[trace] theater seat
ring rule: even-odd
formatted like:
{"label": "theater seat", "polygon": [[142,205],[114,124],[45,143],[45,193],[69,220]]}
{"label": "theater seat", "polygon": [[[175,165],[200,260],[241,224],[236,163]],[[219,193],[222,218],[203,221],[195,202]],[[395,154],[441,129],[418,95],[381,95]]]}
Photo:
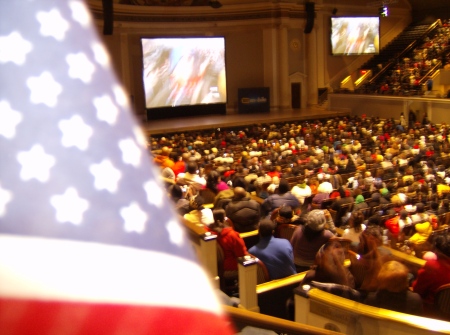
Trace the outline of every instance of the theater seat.
{"label": "theater seat", "polygon": [[445,320],[450,321],[450,284],[445,284],[438,288],[435,295],[435,303],[437,307],[441,317]]}
{"label": "theater seat", "polygon": [[238,271],[225,271],[223,266],[224,258],[224,252],[221,246],[217,242],[217,254],[218,270],[218,274],[220,282],[220,289],[228,295],[231,296],[238,291]]}
{"label": "theater seat", "polygon": [[279,238],[283,238],[289,240],[289,242],[294,232],[298,227],[297,225],[289,224],[279,224],[276,229],[275,236]]}
{"label": "theater seat", "polygon": [[265,265],[262,261],[258,259],[257,266],[257,284],[261,284],[270,281],[270,279],[268,271],[266,266]]}

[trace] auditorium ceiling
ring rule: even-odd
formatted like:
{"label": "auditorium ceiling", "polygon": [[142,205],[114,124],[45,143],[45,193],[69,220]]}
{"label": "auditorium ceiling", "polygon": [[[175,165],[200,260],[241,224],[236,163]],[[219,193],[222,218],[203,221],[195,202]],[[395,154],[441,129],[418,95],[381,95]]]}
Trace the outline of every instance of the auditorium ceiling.
{"label": "auditorium ceiling", "polygon": [[[182,6],[203,5],[207,5],[211,0],[113,0],[113,2],[122,4],[139,5],[162,6]],[[405,0],[411,4],[413,11],[427,10],[431,8],[443,8],[450,7],[449,0]],[[221,1],[226,4],[227,3],[240,4],[238,3],[263,2],[265,1],[254,0],[230,1],[225,0]],[[323,3],[332,3],[337,5],[341,3],[347,3],[348,1],[331,0],[329,1],[321,1],[307,0],[318,4]],[[395,0],[381,0],[377,2],[381,3],[384,2],[389,3],[398,2]],[[375,3],[378,1],[368,0],[366,2],[369,4]],[[299,3],[306,2],[305,0],[301,0],[299,1],[294,1]]]}

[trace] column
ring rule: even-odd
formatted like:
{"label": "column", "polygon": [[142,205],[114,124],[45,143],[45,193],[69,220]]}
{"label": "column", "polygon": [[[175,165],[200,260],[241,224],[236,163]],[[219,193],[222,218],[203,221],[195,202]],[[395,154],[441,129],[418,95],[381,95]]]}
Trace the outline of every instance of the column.
{"label": "column", "polygon": [[306,58],[307,88],[307,101],[308,105],[318,105],[318,73],[317,69],[318,65],[317,58],[317,43],[316,41],[317,37],[316,28],[313,28],[310,34],[305,34]]}
{"label": "column", "polygon": [[272,27],[263,30],[263,42],[264,64],[264,86],[270,87],[270,104],[271,110],[277,110],[279,106],[280,101],[279,92],[280,91],[278,78],[279,76],[279,70],[277,66],[278,60],[278,55],[277,51],[278,47],[277,42],[277,33],[276,28]]}
{"label": "column", "polygon": [[288,40],[288,35],[287,28],[285,25],[281,25],[278,29],[278,46],[279,60],[278,64],[279,68],[279,92],[280,102],[279,106],[280,110],[291,109],[291,97],[289,75],[289,64],[288,47],[289,49]]}
{"label": "column", "polygon": [[238,260],[239,286],[239,296],[241,304],[248,310],[255,312],[259,312],[258,300],[256,292],[257,280],[257,259],[249,255],[248,256],[240,257]]}
{"label": "column", "polygon": [[202,259],[202,263],[204,268],[209,274],[213,281],[213,286],[220,289],[220,281],[218,277],[218,271],[217,248],[217,235],[212,234],[208,232],[200,237],[200,252]]}

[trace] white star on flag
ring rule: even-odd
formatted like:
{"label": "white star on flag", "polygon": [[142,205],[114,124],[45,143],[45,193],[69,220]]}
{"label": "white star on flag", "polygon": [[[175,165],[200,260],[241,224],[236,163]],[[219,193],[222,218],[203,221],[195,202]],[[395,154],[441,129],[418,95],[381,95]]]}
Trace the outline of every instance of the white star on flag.
{"label": "white star on flag", "polygon": [[58,10],[54,9],[49,12],[41,12],[37,13],[37,19],[41,25],[40,33],[44,36],[49,36],[53,37],[57,40],[60,41],[64,39],[65,34],[69,28],[69,23],[63,18]]}
{"label": "white star on flag", "polygon": [[26,59],[26,55],[32,50],[32,44],[23,38],[19,32],[13,32],[7,36],[0,37],[0,63],[12,62],[18,65],[20,65],[24,63]]}
{"label": "white star on flag", "polygon": [[116,169],[109,160],[105,159],[99,164],[95,164],[90,166],[90,172],[94,175],[95,179],[94,187],[99,190],[105,189],[112,193],[116,191],[118,187],[118,183],[122,176],[120,170]]}
{"label": "white star on flag", "polygon": [[79,1],[70,1],[69,4],[70,9],[71,7],[72,13],[72,17],[76,22],[80,23],[83,27],[87,28],[91,22],[91,17],[89,12],[85,4]]}
{"label": "white star on flag", "polygon": [[0,134],[9,139],[11,139],[15,136],[16,132],[16,126],[22,121],[23,117],[21,113],[12,109],[7,101],[0,101]]}
{"label": "white star on flag", "polygon": [[142,127],[130,105],[129,94],[121,84],[112,68],[112,59],[97,29],[101,23],[91,15],[91,1],[77,0],[0,0],[0,72],[3,79],[0,91],[0,150],[3,159],[0,168],[0,334],[52,334],[69,333],[73,335],[101,334],[140,334],[206,334],[213,329],[216,335],[234,335],[230,321],[223,312],[211,284],[209,276],[201,267],[160,178],[160,170],[153,162]]}
{"label": "white star on flag", "polygon": [[147,140],[141,128],[139,127],[134,127],[133,130],[137,143],[143,148],[147,148]]}
{"label": "white star on flag", "polygon": [[183,245],[184,241],[183,235],[184,237],[183,231],[180,226],[178,222],[171,220],[166,225],[166,229],[169,233],[169,238],[171,242],[181,247]]}
{"label": "white star on flag", "polygon": [[128,139],[124,140],[119,141],[119,148],[121,149],[122,153],[122,158],[124,163],[134,165],[132,166],[137,167],[140,165],[141,159],[141,151],[140,149],[132,139]]}
{"label": "white star on flag", "polygon": [[97,116],[99,120],[104,121],[111,125],[115,124],[118,116],[119,110],[115,104],[114,103],[110,96],[106,95],[103,95],[105,96],[94,98],[93,102],[95,107],[97,111]]}
{"label": "white star on flag", "polygon": [[4,215],[6,211],[6,205],[11,201],[12,197],[12,193],[9,191],[5,189],[3,189],[0,185],[0,217]]}
{"label": "white star on flag", "polygon": [[103,45],[99,43],[93,43],[91,47],[94,54],[94,59],[95,57],[96,62],[105,68],[109,68],[110,64],[110,59],[109,55]]}
{"label": "white star on flag", "polygon": [[37,179],[38,181],[45,182],[49,179],[50,173],[50,169],[54,166],[55,162],[55,158],[52,156],[46,153],[41,145],[35,144],[29,151],[25,152],[18,152],[17,159],[22,167],[20,174],[21,179],[25,181],[32,179]]}
{"label": "white star on flag", "polygon": [[89,140],[93,133],[93,129],[89,126],[85,124],[83,120],[79,115],[74,115],[71,119],[67,120],[63,120],[59,122],[59,127],[63,134],[62,140],[61,142],[63,146],[68,147],[74,146],[82,150],[87,149]]}
{"label": "white star on flag", "polygon": [[50,200],[51,205],[56,209],[56,217],[57,221],[62,223],[69,222],[77,225],[81,223],[83,218],[83,214],[89,207],[89,202],[86,200],[78,196],[78,193],[76,189],[71,187],[66,190],[64,194],[52,196]]}
{"label": "white star on flag", "polygon": [[30,101],[36,104],[43,103],[50,107],[54,107],[56,105],[58,96],[62,91],[62,87],[59,83],[55,81],[51,73],[47,72],[43,72],[39,77],[32,77],[27,80],[27,85],[31,91]]}
{"label": "white star on flag", "polygon": [[163,199],[164,195],[159,185],[154,181],[150,181],[146,183],[145,182],[144,189],[147,195],[147,199],[149,203],[154,205],[158,207],[162,207],[163,203]]}
{"label": "white star on flag", "polygon": [[127,96],[122,86],[118,85],[114,85],[114,87],[113,89],[116,101],[117,102],[119,106],[126,107],[128,106],[128,101]]}
{"label": "white star on flag", "polygon": [[136,202],[132,202],[129,206],[121,209],[120,214],[124,220],[124,230],[127,232],[132,232],[143,233],[145,230],[145,224],[147,220],[147,215],[139,206]]}
{"label": "white star on flag", "polygon": [[84,53],[78,53],[76,54],[69,54],[66,58],[66,60],[69,65],[69,77],[82,80],[85,84],[91,82],[93,73],[95,72],[95,66],[88,58]]}

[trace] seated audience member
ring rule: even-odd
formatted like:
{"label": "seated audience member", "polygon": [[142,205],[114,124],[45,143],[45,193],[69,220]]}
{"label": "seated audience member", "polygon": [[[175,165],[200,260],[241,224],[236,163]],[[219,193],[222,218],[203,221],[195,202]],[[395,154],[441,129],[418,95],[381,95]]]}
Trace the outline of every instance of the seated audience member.
{"label": "seated audience member", "polygon": [[305,198],[309,197],[312,193],[309,185],[307,185],[304,175],[299,178],[298,184],[293,187],[292,186],[291,193],[299,200],[300,204],[304,203]]}
{"label": "seated audience member", "polygon": [[378,281],[378,290],[374,292],[369,293],[364,303],[373,306],[387,309],[403,313],[418,315],[423,315],[423,304],[420,295],[409,290],[409,284],[408,280],[409,272],[406,266],[396,261],[390,261],[383,264],[377,277]]}
{"label": "seated audience member", "polygon": [[362,194],[358,194],[355,199],[355,203],[353,207],[353,212],[356,212],[363,209],[367,209],[368,208],[368,204],[366,203],[364,198]]}
{"label": "seated audience member", "polygon": [[337,212],[336,216],[336,220],[335,224],[339,227],[342,223],[342,218],[346,211],[346,209],[341,206],[350,204],[354,202],[354,198],[351,196],[349,191],[344,189],[345,188],[341,187],[338,189],[339,195],[340,193],[339,199],[335,200],[331,206],[331,210],[332,209]]}
{"label": "seated audience member", "polygon": [[185,219],[195,224],[204,225],[208,226],[214,222],[212,210],[204,207],[204,199],[201,195],[190,197],[189,204],[190,211],[184,215]]}
{"label": "seated audience member", "polygon": [[431,234],[433,230],[431,223],[428,221],[426,221],[421,223],[417,223],[413,226],[416,232],[409,238],[409,243],[420,244],[425,243]]}
{"label": "seated audience member", "polygon": [[234,195],[232,199],[228,204],[225,209],[227,217],[232,221],[235,230],[239,232],[246,232],[251,231],[257,229],[260,217],[260,204],[256,201],[249,198],[247,193],[244,188],[240,187],[234,187]]}
{"label": "seated audience member", "polygon": [[398,223],[399,229],[399,233],[401,233],[402,232],[404,227],[412,225],[412,221],[411,218],[406,210],[402,210],[399,215]]}
{"label": "seated audience member", "polygon": [[[356,250],[358,257],[351,257],[351,265],[350,270],[355,276],[355,280],[356,288],[363,292],[372,292],[378,290],[378,281],[377,277],[382,265],[383,264],[391,259],[391,255],[380,248],[382,244],[382,237],[381,228],[378,226],[368,226],[360,235],[360,242]],[[355,274],[358,271],[359,277],[357,278]]]}
{"label": "seated audience member", "polygon": [[[214,208],[218,209],[219,208],[224,208],[227,206],[223,206],[223,202],[229,202],[234,196],[234,190],[236,187],[240,187],[246,190],[247,184],[244,178],[240,177],[234,177],[231,181],[231,188],[221,191],[217,194],[214,200]],[[247,193],[246,197],[250,197],[250,193]]]}
{"label": "seated audience member", "polygon": [[329,194],[328,190],[325,190],[321,188],[321,184],[322,185],[321,183],[318,188],[318,191],[314,196],[311,203],[319,205],[325,200],[329,199]]}
{"label": "seated audience member", "polygon": [[439,207],[438,211],[438,215],[444,214],[450,212],[450,203],[449,199],[445,199],[447,198],[443,199]]}
{"label": "seated audience member", "polygon": [[288,205],[292,207],[292,208],[296,208],[300,207],[300,203],[298,199],[289,191],[290,189],[287,180],[282,178],[279,185],[278,190],[278,194],[273,194],[266,198],[263,203],[261,207],[262,213],[263,216],[267,216],[274,210],[284,205]]}
{"label": "seated audience member", "polygon": [[437,216],[438,215],[439,203],[434,201],[433,200],[430,204],[430,209],[425,212],[425,213],[429,215],[433,215]]}
{"label": "seated audience member", "polygon": [[195,188],[199,190],[205,187],[206,185],[206,180],[202,177],[199,176],[198,171],[198,166],[196,162],[194,161],[190,161],[187,165],[187,169],[186,173],[179,173],[177,177],[177,183],[181,185],[191,185],[195,187]]}
{"label": "seated audience member", "polygon": [[319,210],[312,210],[307,214],[306,219],[305,226],[300,226],[294,233],[291,239],[291,244],[294,251],[294,261],[298,272],[307,271],[314,263],[316,254],[320,247],[335,235],[331,231],[327,229],[327,225],[333,225],[331,217],[327,211]]}
{"label": "seated audience member", "polygon": [[206,179],[206,183],[205,187],[211,191],[216,195],[221,191],[229,189],[229,187],[221,178],[219,172],[215,171],[216,170],[211,170],[207,175]]}
{"label": "seated audience member", "polygon": [[160,154],[156,155],[154,158],[154,162],[162,168],[168,167],[171,168],[173,167],[175,163],[174,162],[169,156],[171,152],[171,150],[169,147],[165,146],[161,149],[161,150]]}
{"label": "seated audience member", "polygon": [[419,294],[423,298],[425,311],[433,311],[435,300],[435,293],[440,286],[450,283],[450,236],[442,234],[444,235],[438,235],[434,240],[434,246],[433,250],[436,256],[436,260],[430,257],[422,268],[418,270],[417,278],[412,285],[413,291]]}
{"label": "seated audience member", "polygon": [[277,215],[274,220],[277,225],[284,224],[295,224],[297,225],[302,223],[301,219],[295,212],[292,208],[291,206],[283,206],[279,208]]}
{"label": "seated audience member", "polygon": [[341,245],[338,241],[331,239],[320,248],[316,255],[314,264],[310,270],[306,274],[301,284],[302,285],[311,283],[311,281],[315,281],[325,283],[333,283],[348,286],[354,289],[355,285],[354,278],[350,271],[344,266],[345,254]]}
{"label": "seated audience member", "polygon": [[237,232],[226,224],[225,217],[225,212],[223,209],[213,210],[213,214],[214,222],[209,226],[209,230],[210,230],[217,234],[217,242],[223,250],[224,258],[223,263],[224,271],[237,271],[238,267],[237,258],[242,257],[248,254],[248,252],[244,240],[240,237],[238,232]]}
{"label": "seated audience member", "polygon": [[373,192],[370,197],[368,204],[369,207],[372,208],[380,205],[381,195],[379,192]]}
{"label": "seated audience member", "polygon": [[345,229],[343,235],[342,233],[342,237],[348,239],[352,241],[352,245],[356,246],[358,245],[360,241],[359,237],[362,232],[366,229],[366,227],[363,223],[365,218],[364,217],[363,213],[359,212],[353,212],[350,217],[347,223],[348,223],[349,227]]}
{"label": "seated audience member", "polygon": [[172,169],[168,167],[164,167],[166,168],[161,169],[161,173],[160,177],[161,179],[164,183],[167,189],[170,185],[176,184],[175,183],[175,175]]}
{"label": "seated audience member", "polygon": [[260,259],[266,266],[271,280],[286,277],[296,273],[296,269],[293,260],[293,250],[291,245],[288,240],[274,237],[273,235],[276,225],[271,219],[263,219],[259,224],[259,242],[249,249],[249,253]]}
{"label": "seated audience member", "polygon": [[180,186],[178,185],[171,185],[168,190],[169,192],[169,198],[174,202],[177,213],[184,216],[185,214],[189,213],[190,210],[189,205],[189,200],[188,200],[184,197],[183,196],[183,192]]}
{"label": "seated audience member", "polygon": [[416,209],[416,213],[412,215],[411,216],[412,224],[428,221],[429,215],[430,214],[425,213],[425,205],[422,203],[418,203],[415,205]]}
{"label": "seated audience member", "polygon": [[172,152],[171,155],[173,158],[174,164],[172,168],[173,171],[176,177],[180,173],[184,173],[186,170],[186,162],[187,158],[185,156],[186,153],[183,154],[185,158],[183,160],[183,156],[180,156],[179,153],[175,152]]}
{"label": "seated audience member", "polygon": [[391,197],[391,202],[393,205],[393,207],[388,210],[387,213],[388,214],[399,214],[401,210],[405,209],[404,207],[405,203],[405,199],[402,196],[402,194],[396,194]]}

